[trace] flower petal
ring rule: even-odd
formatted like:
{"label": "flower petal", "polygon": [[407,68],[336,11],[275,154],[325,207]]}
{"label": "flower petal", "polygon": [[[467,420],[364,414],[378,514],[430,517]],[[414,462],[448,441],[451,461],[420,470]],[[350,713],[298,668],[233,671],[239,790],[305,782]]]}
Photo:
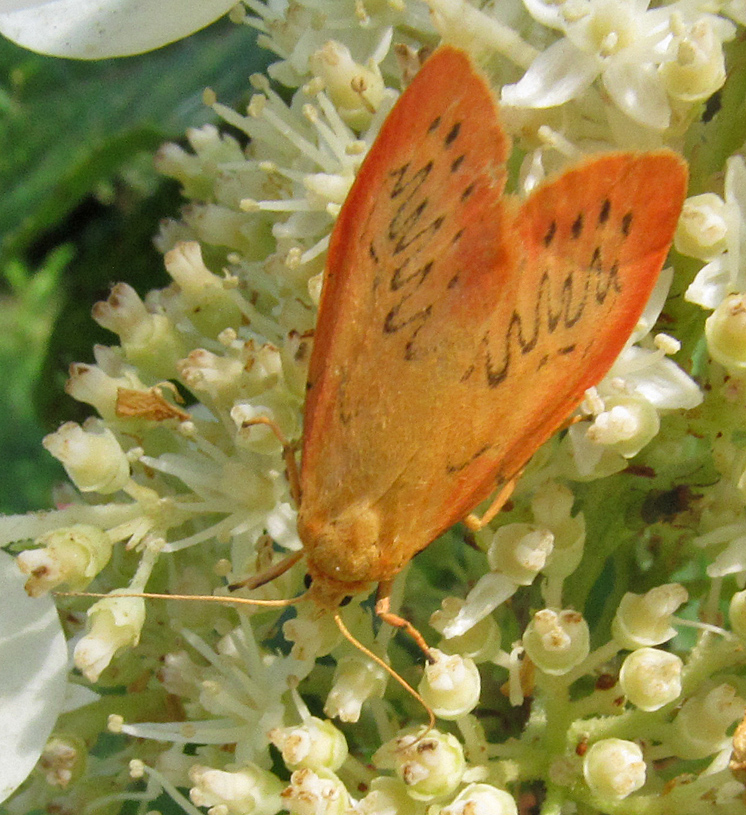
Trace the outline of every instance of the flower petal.
{"label": "flower petal", "polygon": [[730,291],[730,278],[727,254],[723,254],[700,269],[693,281],[686,290],[685,299],[706,309],[715,309]]}
{"label": "flower petal", "polygon": [[[659,358],[657,352],[637,347],[626,350],[626,364],[635,370],[624,373],[626,383],[659,410],[692,409],[702,402],[703,396],[696,382],[669,358]],[[653,364],[646,364],[646,358],[651,360]]]}
{"label": "flower petal", "polygon": [[663,130],[668,127],[670,120],[670,108],[666,94],[655,65],[651,63],[627,62],[620,60],[610,60],[603,72],[604,85],[617,107],[634,121],[656,130]]}
{"label": "flower petal", "polygon": [[0,33],[20,45],[36,52],[57,56],[85,59],[95,59],[143,53],[187,36],[219,18],[235,5],[235,0],[156,0],[54,0],[36,3],[32,6],[22,0],[15,0],[11,3],[6,1],[0,9],[15,6],[17,10],[0,13]]}
{"label": "flower petal", "polygon": [[543,25],[559,30],[563,29],[565,25],[565,20],[562,14],[562,8],[561,4],[544,0],[523,0],[523,4],[528,12],[535,20]]}
{"label": "flower petal", "polygon": [[519,82],[503,87],[501,100],[503,104],[519,107],[545,108],[560,105],[578,96],[590,86],[600,71],[601,64],[597,56],[583,53],[566,39],[562,39],[552,45],[536,58]]}
{"label": "flower petal", "polygon": [[48,597],[32,599],[24,592],[22,577],[12,557],[0,551],[0,666],[0,683],[4,701],[0,708],[0,731],[3,735],[3,748],[0,760],[0,802],[5,800],[25,779],[32,770],[40,756],[64,703],[67,680],[67,650],[64,636],[53,602]]}

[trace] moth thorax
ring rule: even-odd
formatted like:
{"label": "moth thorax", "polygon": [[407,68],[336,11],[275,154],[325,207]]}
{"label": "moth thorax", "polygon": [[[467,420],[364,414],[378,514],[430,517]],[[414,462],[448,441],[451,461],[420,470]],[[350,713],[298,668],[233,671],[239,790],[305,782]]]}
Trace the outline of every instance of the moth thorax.
{"label": "moth thorax", "polygon": [[367,502],[359,502],[348,507],[334,517],[316,515],[312,516],[301,507],[298,524],[299,532],[307,553],[307,564],[309,573],[314,581],[325,578],[334,582],[349,584],[370,582],[380,580],[380,516]]}

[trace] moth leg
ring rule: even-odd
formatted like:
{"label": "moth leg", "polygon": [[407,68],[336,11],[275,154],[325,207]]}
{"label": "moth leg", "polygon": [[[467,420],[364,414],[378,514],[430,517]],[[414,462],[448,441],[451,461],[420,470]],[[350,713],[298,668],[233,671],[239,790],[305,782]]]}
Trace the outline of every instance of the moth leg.
{"label": "moth leg", "polygon": [[300,560],[304,557],[305,552],[302,549],[289,555],[276,563],[261,573],[231,584],[228,587],[231,592],[241,588],[255,589],[268,583],[286,572]]}
{"label": "moth leg", "polygon": [[490,506],[480,519],[473,512],[466,516],[463,521],[469,530],[474,531],[478,531],[488,524],[499,512],[503,507],[510,497],[520,476],[520,472],[501,487]]}
{"label": "moth leg", "polygon": [[290,442],[286,439],[282,431],[274,420],[266,416],[259,416],[242,423],[242,429],[248,427],[255,425],[265,425],[270,428],[282,446],[282,452],[285,463],[291,494],[296,507],[300,505],[301,495],[299,470],[296,462],[294,449]]}
{"label": "moth leg", "polygon": [[380,619],[392,626],[403,629],[411,637],[424,653],[430,663],[434,661],[429,647],[421,633],[406,619],[390,611],[390,598],[393,580],[386,580],[379,583],[376,597],[375,612]]}

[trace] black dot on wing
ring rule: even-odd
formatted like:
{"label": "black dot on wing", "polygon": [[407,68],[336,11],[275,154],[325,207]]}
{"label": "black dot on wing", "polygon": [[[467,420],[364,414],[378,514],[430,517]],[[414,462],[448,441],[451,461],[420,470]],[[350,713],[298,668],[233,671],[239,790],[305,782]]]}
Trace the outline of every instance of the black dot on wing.
{"label": "black dot on wing", "polygon": [[464,189],[461,196],[461,200],[464,201],[468,199],[472,194],[474,192],[475,184],[472,183]]}
{"label": "black dot on wing", "polygon": [[621,232],[626,238],[630,233],[633,217],[633,213],[630,211],[625,214],[622,219],[621,226]]}
{"label": "black dot on wing", "polygon": [[441,117],[439,116],[432,121],[428,127],[427,133],[431,133],[436,130],[439,126],[441,122]]}
{"label": "black dot on wing", "polygon": [[459,281],[459,277],[460,273],[456,273],[449,281],[446,288],[451,289],[453,288],[457,285]]}
{"label": "black dot on wing", "polygon": [[544,246],[547,247],[551,244],[554,238],[556,231],[556,221],[552,221],[543,239]]}
{"label": "black dot on wing", "polygon": [[608,198],[603,201],[599,215],[598,222],[599,225],[603,225],[608,221],[610,213],[611,207],[611,203]]}
{"label": "black dot on wing", "polygon": [[454,160],[451,165],[451,172],[455,172],[459,169],[465,158],[466,155],[462,154]]}
{"label": "black dot on wing", "polygon": [[451,242],[454,244],[458,242],[463,235],[464,231],[463,227],[462,229],[458,230],[453,237]]}
{"label": "black dot on wing", "polygon": [[459,135],[461,124],[461,122],[456,122],[448,133],[444,139],[444,143],[446,147],[450,147]]}
{"label": "black dot on wing", "polygon": [[574,239],[578,239],[582,233],[584,219],[582,211],[577,216],[571,227],[571,234]]}

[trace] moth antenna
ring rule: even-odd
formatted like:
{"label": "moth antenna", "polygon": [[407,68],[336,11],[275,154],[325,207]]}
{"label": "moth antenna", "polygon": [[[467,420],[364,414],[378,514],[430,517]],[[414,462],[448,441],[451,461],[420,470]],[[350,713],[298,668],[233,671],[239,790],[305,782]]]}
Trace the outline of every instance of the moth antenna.
{"label": "moth antenna", "polygon": [[336,611],[332,616],[338,628],[344,637],[358,650],[382,668],[394,679],[414,698],[420,703],[427,712],[429,720],[427,727],[414,743],[421,740],[430,730],[434,729],[436,717],[432,709],[420,694],[389,665],[379,656],[373,652],[353,636],[342,621],[340,613]]}
{"label": "moth antenna", "polygon": [[293,553],[275,564],[260,574],[233,583],[228,586],[229,591],[234,591],[240,588],[254,589],[260,587],[282,575],[303,558],[305,554],[305,550],[303,550]]}
{"label": "moth antenna", "polygon": [[68,591],[66,592],[54,592],[55,596],[102,598],[117,597],[135,597],[147,599],[159,599],[216,603],[224,605],[249,605],[269,607],[285,607],[296,604],[304,598],[305,594],[293,598],[278,600],[267,600],[229,596],[203,595],[186,595],[138,592],[110,594],[102,593]]}

